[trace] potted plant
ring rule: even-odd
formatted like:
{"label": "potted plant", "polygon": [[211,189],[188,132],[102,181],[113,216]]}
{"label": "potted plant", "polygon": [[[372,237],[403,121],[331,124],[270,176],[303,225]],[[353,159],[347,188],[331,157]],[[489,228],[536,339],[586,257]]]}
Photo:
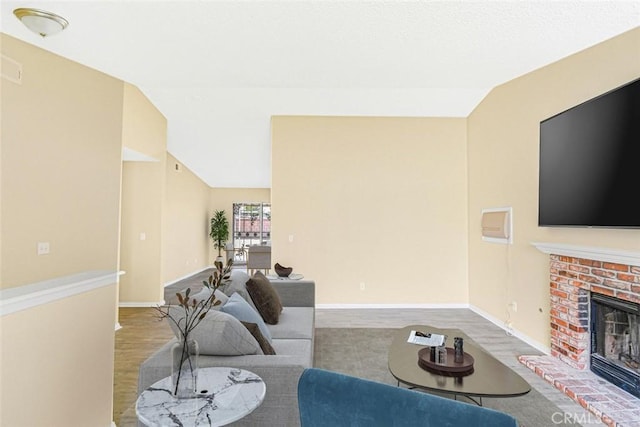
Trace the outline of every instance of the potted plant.
{"label": "potted plant", "polygon": [[214,248],[218,249],[218,254],[217,261],[223,261],[222,250],[223,250],[229,235],[229,224],[225,214],[224,210],[216,210],[214,215],[211,219],[211,223],[210,236],[214,242]]}

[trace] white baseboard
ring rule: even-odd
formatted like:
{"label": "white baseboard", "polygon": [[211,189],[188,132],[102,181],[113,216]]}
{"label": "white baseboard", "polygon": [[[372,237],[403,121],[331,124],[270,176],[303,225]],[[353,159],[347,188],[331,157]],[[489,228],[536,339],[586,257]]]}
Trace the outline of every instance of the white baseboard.
{"label": "white baseboard", "polygon": [[127,308],[136,308],[153,307],[162,306],[166,304],[166,301],[163,300],[159,302],[121,302],[117,305],[120,307]]}
{"label": "white baseboard", "polygon": [[409,308],[432,309],[440,309],[463,308],[469,308],[469,304],[316,304],[316,309],[388,309]]}
{"label": "white baseboard", "polygon": [[516,329],[512,329],[510,330],[506,327],[505,322],[493,316],[481,309],[473,305],[469,305],[469,308],[477,314],[488,320],[507,332],[531,346],[544,353],[548,355],[550,354],[550,347],[546,346],[539,342],[524,334]]}
{"label": "white baseboard", "polygon": [[115,325],[115,331],[117,331],[121,329],[122,329],[122,325],[118,322],[116,322]]}

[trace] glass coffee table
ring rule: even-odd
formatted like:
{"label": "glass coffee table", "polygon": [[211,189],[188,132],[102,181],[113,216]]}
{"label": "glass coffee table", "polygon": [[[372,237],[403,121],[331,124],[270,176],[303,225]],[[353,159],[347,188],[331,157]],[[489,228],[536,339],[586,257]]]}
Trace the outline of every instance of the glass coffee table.
{"label": "glass coffee table", "polygon": [[[409,325],[399,330],[395,335],[389,350],[388,363],[390,372],[398,382],[414,388],[454,395],[454,399],[459,395],[466,397],[482,407],[482,397],[514,397],[524,395],[530,391],[531,387],[521,376],[475,344],[472,339],[458,329],[440,329],[425,325]],[[447,335],[446,347],[452,347],[453,337],[462,337],[464,341],[464,351],[472,356],[474,360],[472,373],[464,376],[455,376],[443,375],[424,369],[418,365],[418,351],[426,347],[407,342],[412,330],[427,333]]]}
{"label": "glass coffee table", "polygon": [[242,369],[221,367],[211,367],[198,369],[198,394],[192,398],[177,399],[171,393],[171,377],[167,377],[155,383],[142,392],[136,403],[136,413],[140,421],[147,426],[165,426],[169,425],[192,426],[204,425],[209,426],[222,426],[237,420],[249,414],[262,403],[267,389],[262,379],[254,373]]}

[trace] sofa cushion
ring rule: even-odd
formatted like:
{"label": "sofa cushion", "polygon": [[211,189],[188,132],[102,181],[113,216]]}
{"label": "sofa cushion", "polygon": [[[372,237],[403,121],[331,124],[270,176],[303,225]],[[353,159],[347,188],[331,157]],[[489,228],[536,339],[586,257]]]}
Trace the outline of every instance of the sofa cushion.
{"label": "sofa cushion", "polygon": [[230,298],[234,293],[238,293],[242,298],[246,300],[253,309],[257,311],[257,309],[246,287],[246,282],[251,278],[246,272],[237,269],[233,269],[230,274],[230,279],[226,282],[222,284],[218,289]]}
{"label": "sofa cushion", "polygon": [[[306,367],[313,366],[313,341],[305,339],[274,339],[271,344],[278,355],[273,358],[286,358],[290,359],[289,363],[294,364],[300,364]],[[249,356],[241,356],[245,358]]]}
{"label": "sofa cushion", "polygon": [[274,325],[268,325],[271,335],[273,339],[313,339],[314,335],[314,308],[310,307],[284,307],[283,311],[280,316],[280,320],[278,324]]}
{"label": "sofa cushion", "polygon": [[222,312],[230,314],[240,321],[255,323],[258,325],[264,337],[270,342],[273,340],[270,332],[260,315],[237,293],[234,293],[229,299],[221,308]]}
{"label": "sofa cushion", "polygon": [[[211,293],[211,289],[207,288],[208,287],[203,287],[200,291],[190,296],[197,301],[205,300],[210,297]],[[221,302],[220,304],[211,308],[218,310],[222,304],[226,303],[229,297],[222,292],[217,288],[215,291],[215,298]],[[182,293],[184,294],[184,290]]]}
{"label": "sofa cushion", "polygon": [[249,331],[254,337],[261,347],[262,351],[265,355],[276,355],[275,351],[270,343],[262,334],[259,327],[256,323],[246,322],[240,321]]}
{"label": "sofa cushion", "polygon": [[228,301],[229,297],[221,291],[218,289],[216,289],[215,292],[215,299],[221,301],[221,305],[225,304]]}
{"label": "sofa cushion", "polygon": [[[194,328],[191,333],[191,338],[195,339],[198,343],[199,353],[203,355],[212,355],[231,356],[261,353],[262,351],[257,341],[242,323],[232,315],[216,310],[209,310],[209,311],[199,325]],[[178,321],[184,318],[184,309],[179,306],[173,306],[168,310],[172,317]],[[181,338],[180,330],[173,321],[167,319],[172,330],[177,338]]]}
{"label": "sofa cushion", "polygon": [[258,271],[246,282],[246,288],[253,301],[258,312],[266,323],[271,324],[277,324],[283,308],[277,292],[271,283],[262,272]]}

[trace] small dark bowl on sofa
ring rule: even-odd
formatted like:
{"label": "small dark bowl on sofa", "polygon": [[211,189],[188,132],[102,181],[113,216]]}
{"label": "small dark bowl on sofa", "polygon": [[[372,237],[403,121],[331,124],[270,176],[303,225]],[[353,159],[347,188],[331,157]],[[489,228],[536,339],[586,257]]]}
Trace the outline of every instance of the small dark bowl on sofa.
{"label": "small dark bowl on sofa", "polygon": [[279,277],[287,277],[291,274],[293,269],[290,267],[284,267],[282,266],[278,263],[276,263],[274,267],[274,268],[276,272]]}

